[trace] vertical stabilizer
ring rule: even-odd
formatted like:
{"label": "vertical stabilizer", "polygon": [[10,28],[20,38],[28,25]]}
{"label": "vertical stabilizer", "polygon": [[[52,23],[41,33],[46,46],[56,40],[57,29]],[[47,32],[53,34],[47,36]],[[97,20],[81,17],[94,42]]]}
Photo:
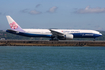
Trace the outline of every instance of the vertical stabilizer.
{"label": "vertical stabilizer", "polygon": [[12,30],[19,31],[20,32],[24,32],[24,30],[13,20],[10,16],[6,16],[9,24]]}

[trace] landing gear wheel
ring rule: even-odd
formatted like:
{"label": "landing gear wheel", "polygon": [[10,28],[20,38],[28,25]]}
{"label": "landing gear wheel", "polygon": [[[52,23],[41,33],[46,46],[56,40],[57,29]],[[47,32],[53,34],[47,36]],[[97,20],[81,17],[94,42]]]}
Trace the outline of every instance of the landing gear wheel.
{"label": "landing gear wheel", "polygon": [[58,41],[58,39],[52,38],[48,41]]}
{"label": "landing gear wheel", "polygon": [[97,40],[96,39],[95,37],[93,41]]}

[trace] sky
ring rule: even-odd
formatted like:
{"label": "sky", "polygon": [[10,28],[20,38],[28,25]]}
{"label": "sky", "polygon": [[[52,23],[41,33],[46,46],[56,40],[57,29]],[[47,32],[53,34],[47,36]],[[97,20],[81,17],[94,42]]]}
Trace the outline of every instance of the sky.
{"label": "sky", "polygon": [[0,30],[3,30],[10,29],[10,27],[7,21],[6,16],[6,15],[10,15],[22,28],[27,29],[27,28],[34,29],[45,28],[49,29],[51,28],[68,29],[86,29],[101,30],[105,30],[105,0],[0,0]]}

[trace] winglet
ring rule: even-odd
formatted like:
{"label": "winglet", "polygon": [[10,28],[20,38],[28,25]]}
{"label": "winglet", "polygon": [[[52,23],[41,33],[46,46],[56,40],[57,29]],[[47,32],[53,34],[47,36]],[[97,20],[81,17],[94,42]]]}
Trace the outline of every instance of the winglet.
{"label": "winglet", "polygon": [[9,16],[6,16],[6,17],[11,28],[13,30],[21,32],[25,32],[24,31],[13,19]]}

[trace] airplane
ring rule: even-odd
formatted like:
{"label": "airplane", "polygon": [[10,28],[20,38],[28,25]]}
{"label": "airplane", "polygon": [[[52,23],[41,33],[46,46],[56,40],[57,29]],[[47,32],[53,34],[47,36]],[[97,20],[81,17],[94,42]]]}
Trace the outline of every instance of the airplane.
{"label": "airplane", "polygon": [[50,38],[50,40],[72,40],[74,38],[94,38],[94,39],[103,35],[99,32],[94,30],[88,30],[74,29],[22,29],[10,16],[6,16],[6,17],[11,28],[12,29],[7,29],[6,32],[18,35],[30,37],[43,37]]}

